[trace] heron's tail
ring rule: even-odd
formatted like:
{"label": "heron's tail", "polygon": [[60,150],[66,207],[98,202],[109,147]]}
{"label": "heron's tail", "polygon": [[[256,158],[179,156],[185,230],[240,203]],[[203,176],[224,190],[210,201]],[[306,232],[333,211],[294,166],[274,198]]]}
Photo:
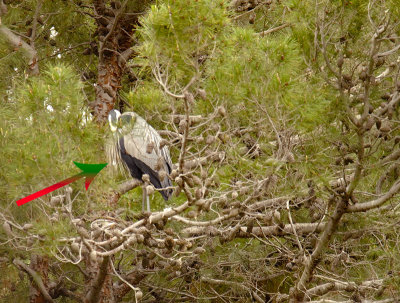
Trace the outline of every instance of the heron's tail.
{"label": "heron's tail", "polygon": [[[165,189],[161,191],[160,192],[163,197],[165,201],[168,201],[171,197],[173,193],[173,189],[171,188],[167,189]],[[165,178],[161,183],[162,188],[165,188],[172,187],[172,184],[171,180],[167,177],[165,177]]]}
{"label": "heron's tail", "polygon": [[109,165],[111,167],[112,171],[116,175],[120,173],[124,176],[128,177],[128,171],[124,162],[121,158],[120,152],[118,146],[118,142],[115,142],[115,141],[111,139],[107,142],[105,147]]}

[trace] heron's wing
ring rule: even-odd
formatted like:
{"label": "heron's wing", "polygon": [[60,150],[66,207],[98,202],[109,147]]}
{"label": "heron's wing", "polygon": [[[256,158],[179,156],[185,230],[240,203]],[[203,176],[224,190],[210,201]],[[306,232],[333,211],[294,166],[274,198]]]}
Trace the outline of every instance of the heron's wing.
{"label": "heron's wing", "polygon": [[[141,179],[142,175],[145,174],[149,175],[150,181],[156,188],[161,189],[165,187],[160,180],[158,173],[143,162],[137,158],[129,154],[126,149],[124,141],[124,137],[119,140],[119,144],[121,152],[121,157],[125,163],[131,174],[133,178]],[[164,199],[168,200],[171,195],[171,190],[161,190],[160,192]]]}
{"label": "heron's wing", "polygon": [[150,153],[146,153],[147,145],[151,142],[151,138],[149,138],[149,134],[143,133],[135,133],[133,132],[123,137],[125,148],[127,154],[141,161],[151,168],[151,169],[155,170],[157,164],[158,156],[154,150]]}
{"label": "heron's wing", "polygon": [[[124,136],[124,141],[126,152],[131,156],[141,161],[154,171],[157,171],[157,164],[160,157],[163,159],[164,169],[169,175],[171,173],[172,163],[168,148],[168,147],[159,148],[162,139],[155,129],[150,125],[141,117],[137,117],[137,119],[133,130],[129,134]],[[164,180],[160,180],[162,188],[172,186],[172,184],[167,176]],[[152,143],[154,147],[151,153],[147,153],[147,146]]]}
{"label": "heron's wing", "polygon": [[[158,133],[153,127],[148,124],[147,123],[149,136],[151,141],[154,142],[155,147],[154,150],[157,156],[157,159],[161,157],[163,159],[165,172],[169,175],[171,173],[172,169],[172,161],[170,155],[169,150],[167,146],[165,146],[160,149],[160,144],[162,140],[161,136]],[[170,186],[172,185],[168,178],[166,178],[169,182],[165,186],[165,187]]]}
{"label": "heron's wing", "polygon": [[132,134],[139,137],[141,136],[145,138],[144,152],[146,152],[146,148],[149,143],[154,142],[154,147],[153,151],[157,157],[157,159],[161,156],[165,164],[164,170],[170,175],[172,168],[172,163],[168,147],[166,146],[160,149],[160,145],[162,138],[155,129],[142,118],[139,115],[137,118],[137,122],[133,131]]}

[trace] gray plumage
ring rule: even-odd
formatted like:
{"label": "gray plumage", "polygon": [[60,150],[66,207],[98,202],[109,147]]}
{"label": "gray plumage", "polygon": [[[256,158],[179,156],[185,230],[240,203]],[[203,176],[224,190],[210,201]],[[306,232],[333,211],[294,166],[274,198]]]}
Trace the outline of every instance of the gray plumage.
{"label": "gray plumage", "polygon": [[[133,112],[126,112],[121,115],[116,109],[109,112],[109,121],[111,130],[114,132],[114,142],[108,147],[108,154],[111,164],[117,165],[123,170],[129,171],[132,177],[142,180],[142,174],[148,174],[150,178],[150,182],[158,189],[164,189],[159,191],[166,201],[171,197],[172,189],[165,189],[165,188],[173,186],[168,176],[171,173],[172,163],[169,151],[167,146],[160,148],[160,144],[162,139],[155,129],[150,125],[141,117]],[[165,176],[161,180],[160,174]],[[162,170],[167,174],[161,174]]]}

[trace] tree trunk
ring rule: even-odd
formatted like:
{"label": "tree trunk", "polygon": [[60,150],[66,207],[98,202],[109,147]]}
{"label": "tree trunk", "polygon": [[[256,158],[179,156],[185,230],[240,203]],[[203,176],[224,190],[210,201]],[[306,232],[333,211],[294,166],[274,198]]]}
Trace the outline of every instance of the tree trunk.
{"label": "tree trunk", "polygon": [[107,120],[107,116],[110,110],[112,110],[117,100],[117,94],[118,90],[121,86],[122,67],[119,65],[118,60],[119,55],[113,53],[109,55],[111,56],[106,56],[99,61],[98,68],[98,74],[97,83],[95,91],[95,101],[91,103],[91,107],[94,115],[97,122],[103,123]]}
{"label": "tree trunk", "polygon": [[103,0],[96,0],[94,3],[96,15],[97,29],[99,44],[99,58],[97,83],[95,91],[95,99],[90,105],[96,122],[101,123],[106,122],[109,111],[114,108],[118,95],[118,91],[121,86],[121,79],[124,73],[126,66],[126,62],[132,53],[131,47],[133,46],[132,35],[134,28],[138,23],[138,17],[143,11],[146,1],[139,1],[134,4],[130,3],[128,9],[126,1],[121,7],[111,8],[106,7]]}

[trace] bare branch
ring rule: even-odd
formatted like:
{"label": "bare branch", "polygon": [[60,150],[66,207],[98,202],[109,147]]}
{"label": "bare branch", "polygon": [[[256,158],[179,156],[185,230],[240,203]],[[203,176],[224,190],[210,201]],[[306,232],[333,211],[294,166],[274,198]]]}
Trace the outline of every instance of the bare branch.
{"label": "bare branch", "polygon": [[264,37],[264,36],[274,32],[278,31],[287,27],[292,26],[292,24],[290,23],[287,23],[283,24],[279,26],[257,33],[259,35],[262,37]]}
{"label": "bare branch", "polygon": [[397,181],[397,182],[393,184],[389,191],[377,199],[362,203],[358,203],[354,205],[350,205],[347,209],[347,212],[351,213],[352,212],[363,212],[376,208],[380,207],[382,205],[398,193],[400,189],[400,181]]}
{"label": "bare branch", "polygon": [[[258,227],[253,227],[251,234],[247,232],[247,227],[240,227],[236,237],[241,238],[247,238],[255,236],[264,238],[266,237],[279,236],[287,234],[292,235],[293,233],[293,226],[299,235],[306,234],[317,232],[320,232],[326,227],[326,223],[297,223],[292,225],[288,224],[284,225],[282,228],[277,225],[276,226]],[[183,229],[182,232],[191,236],[201,235],[205,234],[211,236],[218,236],[228,232],[233,228],[225,229],[219,229],[215,227],[211,226],[209,227],[191,227]]]}

